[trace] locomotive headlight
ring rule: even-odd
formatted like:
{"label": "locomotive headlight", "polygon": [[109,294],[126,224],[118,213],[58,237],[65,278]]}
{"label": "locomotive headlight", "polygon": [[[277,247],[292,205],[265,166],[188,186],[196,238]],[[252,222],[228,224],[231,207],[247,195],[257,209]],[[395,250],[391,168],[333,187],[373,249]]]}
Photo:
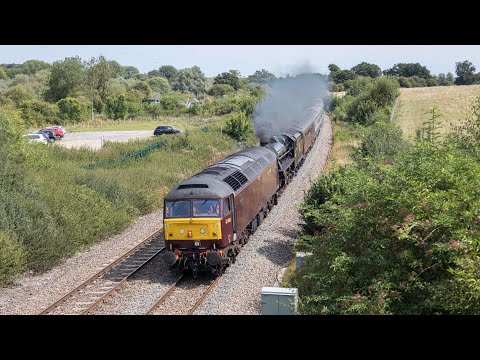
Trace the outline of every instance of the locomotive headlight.
{"label": "locomotive headlight", "polygon": [[196,246],[200,246],[200,242],[199,241],[195,241],[194,244]]}
{"label": "locomotive headlight", "polygon": [[180,234],[184,234],[184,229],[181,229],[179,230]]}
{"label": "locomotive headlight", "polygon": [[201,228],[200,231],[201,234],[204,234],[205,233],[205,229],[203,228]]}

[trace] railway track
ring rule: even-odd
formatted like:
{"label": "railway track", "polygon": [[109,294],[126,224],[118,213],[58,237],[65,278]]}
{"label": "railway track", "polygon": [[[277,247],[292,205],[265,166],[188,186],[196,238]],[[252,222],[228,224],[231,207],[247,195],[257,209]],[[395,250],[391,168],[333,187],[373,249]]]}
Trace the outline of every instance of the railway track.
{"label": "railway track", "polygon": [[213,279],[207,277],[202,279],[185,275],[181,275],[176,281],[147,311],[145,315],[192,315],[197,308],[201,305],[206,297],[214,288],[222,276]]}
{"label": "railway track", "polygon": [[54,314],[85,315],[91,312],[95,307],[101,303],[127,282],[130,277],[143,267],[164,250],[163,241],[163,229],[161,229],[130,250],[112,263],[101,270],[57,301],[41,312],[40,315]]}

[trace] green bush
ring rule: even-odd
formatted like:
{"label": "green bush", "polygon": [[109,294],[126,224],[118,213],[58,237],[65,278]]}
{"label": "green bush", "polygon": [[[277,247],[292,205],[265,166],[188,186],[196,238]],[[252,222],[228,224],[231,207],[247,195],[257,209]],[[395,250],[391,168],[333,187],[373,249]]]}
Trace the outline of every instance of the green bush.
{"label": "green bush", "polygon": [[360,146],[357,153],[354,156],[358,163],[362,163],[366,160],[375,163],[392,163],[408,149],[407,143],[402,136],[402,130],[395,124],[383,122],[377,122],[367,129],[364,135]]}
{"label": "green bush", "polygon": [[[480,212],[480,162],[449,145],[434,147],[431,143],[423,142],[415,145],[405,156],[393,163],[368,167],[345,166],[318,179],[306,195],[300,211],[305,224],[304,233],[297,245],[298,250],[313,252],[312,256],[305,258],[305,264],[293,277],[290,285],[299,288],[300,312],[304,314],[480,314],[480,281],[477,276],[480,266],[480,243],[477,217]],[[383,156],[384,150],[371,143],[367,152]],[[382,138],[381,124],[375,132]]]}
{"label": "green bush", "polygon": [[239,141],[245,141],[249,137],[253,130],[253,124],[251,119],[243,112],[239,112],[231,115],[227,118],[225,132],[235,139]]}
{"label": "green bush", "polygon": [[57,102],[58,107],[59,111],[59,116],[63,121],[63,123],[71,123],[78,122],[86,118],[88,113],[88,110],[84,104],[81,104],[79,100],[75,98],[65,98]]}
{"label": "green bush", "polygon": [[161,97],[160,102],[162,109],[167,110],[177,110],[185,108],[184,104],[188,96],[184,94],[176,93],[169,93],[171,94],[166,94]]}
{"label": "green bush", "polygon": [[[0,286],[5,286],[11,283],[14,276],[24,271],[26,260],[26,252],[24,248],[12,233],[5,233],[4,230],[0,232]],[[0,215],[0,219],[5,216]]]}
{"label": "green bush", "polygon": [[360,76],[352,80],[348,80],[344,85],[346,90],[347,95],[356,96],[360,95],[372,81],[372,78],[368,77]]}
{"label": "green bush", "polygon": [[333,110],[332,116],[335,121],[341,121],[343,122],[348,120],[348,116],[349,110],[352,105],[354,101],[354,97],[350,96],[351,95],[347,95],[343,97],[333,97],[332,105],[330,106],[334,109]]}
{"label": "green bush", "polygon": [[235,90],[231,85],[225,84],[213,84],[209,90],[208,91],[208,95],[215,96],[221,96],[233,93]]}

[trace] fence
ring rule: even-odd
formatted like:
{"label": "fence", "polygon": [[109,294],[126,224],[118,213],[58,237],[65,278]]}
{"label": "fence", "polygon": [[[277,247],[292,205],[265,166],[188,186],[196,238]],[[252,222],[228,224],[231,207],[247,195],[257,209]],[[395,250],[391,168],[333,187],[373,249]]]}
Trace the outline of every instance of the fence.
{"label": "fence", "polygon": [[393,122],[394,118],[394,116],[397,106],[399,97],[396,97],[393,107],[390,119],[390,122]]}
{"label": "fence", "polygon": [[105,161],[106,162],[96,162],[98,163],[83,166],[84,169],[90,170],[102,167],[113,167],[123,163],[127,161],[140,159],[144,157],[153,151],[161,148],[164,144],[164,140],[161,140],[148,146],[138,151],[129,154],[118,159]]}

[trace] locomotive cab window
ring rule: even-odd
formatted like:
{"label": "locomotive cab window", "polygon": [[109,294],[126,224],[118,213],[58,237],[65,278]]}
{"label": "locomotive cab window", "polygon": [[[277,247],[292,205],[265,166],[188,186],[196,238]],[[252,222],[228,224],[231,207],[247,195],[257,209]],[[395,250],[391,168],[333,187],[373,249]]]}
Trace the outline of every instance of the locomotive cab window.
{"label": "locomotive cab window", "polygon": [[193,200],[193,217],[220,217],[220,201],[213,199],[204,199],[202,200]]}
{"label": "locomotive cab window", "polygon": [[191,217],[191,210],[190,208],[191,204],[190,200],[178,200],[174,201],[168,201],[166,202],[165,211],[165,217],[167,218],[178,217]]}
{"label": "locomotive cab window", "polygon": [[224,199],[223,210],[224,216],[230,213],[231,210],[229,198],[225,198],[227,199]]}

